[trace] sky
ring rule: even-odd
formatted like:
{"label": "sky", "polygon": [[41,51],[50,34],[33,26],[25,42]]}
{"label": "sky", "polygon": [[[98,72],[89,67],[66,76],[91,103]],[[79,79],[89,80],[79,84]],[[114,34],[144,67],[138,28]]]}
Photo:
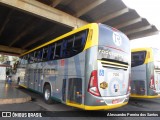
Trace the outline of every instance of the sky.
{"label": "sky", "polygon": [[[147,19],[149,23],[155,25],[159,31],[160,29],[160,12],[159,14],[160,10],[160,0],[123,0],[124,4],[130,8],[135,9],[140,16]],[[133,40],[131,40],[131,48],[147,47],[151,47],[158,48],[160,49],[160,35],[158,34],[159,35],[154,35],[149,37],[145,37]]]}

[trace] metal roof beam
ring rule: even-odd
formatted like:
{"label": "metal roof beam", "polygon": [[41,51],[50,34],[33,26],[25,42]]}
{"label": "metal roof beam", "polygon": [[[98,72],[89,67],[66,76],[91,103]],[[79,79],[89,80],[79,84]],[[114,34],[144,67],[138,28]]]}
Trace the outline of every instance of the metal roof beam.
{"label": "metal roof beam", "polygon": [[33,14],[50,20],[64,25],[68,26],[72,28],[76,26],[82,26],[88,23],[86,22],[66,13],[56,9],[52,7],[50,7],[46,5],[35,0],[0,0],[0,3],[3,3],[8,5],[11,6],[15,7],[28,12]]}
{"label": "metal roof beam", "polygon": [[20,54],[26,51],[23,49],[13,47],[3,46],[5,45],[0,45],[0,51],[4,52],[3,51],[10,53],[13,53]]}
{"label": "metal roof beam", "polygon": [[130,25],[143,21],[141,20],[143,19],[139,17],[139,18],[134,19],[120,24],[115,26],[114,27],[118,29],[123,28]]}
{"label": "metal roof beam", "polygon": [[152,25],[146,25],[148,26],[144,26],[136,29],[128,30],[127,32],[123,32],[127,35],[139,32],[147,30],[152,28]]}
{"label": "metal roof beam", "polygon": [[84,8],[78,11],[74,16],[79,17],[88,12],[99,5],[105,2],[107,0],[96,0],[96,1]]}
{"label": "metal roof beam", "polygon": [[97,20],[96,21],[96,22],[101,23],[105,22],[112,19],[124,14],[128,12],[129,12],[129,8],[125,8],[123,9],[118,11],[105,16]]}
{"label": "metal roof beam", "polygon": [[26,27],[23,32],[22,30],[21,33],[18,35],[17,36],[14,40],[13,38],[13,41],[9,44],[9,48],[10,47],[20,40],[21,40],[22,37],[26,35],[39,25],[43,24],[42,23],[42,21],[41,19],[39,23],[38,20],[35,24],[35,22],[30,23],[30,26],[26,26]]}
{"label": "metal roof beam", "polygon": [[1,55],[5,55],[12,56],[17,56],[17,57],[21,54],[13,53],[9,53],[5,51],[4,52],[0,52]]}
{"label": "metal roof beam", "polygon": [[156,32],[151,32],[143,34],[131,36],[128,36],[130,40],[131,40],[144,37],[155,35],[159,34],[159,31],[154,31]]}
{"label": "metal roof beam", "polygon": [[34,39],[30,42],[29,42],[22,47],[22,49],[24,49],[33,44],[41,40],[54,33],[57,28],[58,27],[53,27],[55,28],[52,28],[44,32],[43,34],[39,35],[40,36]]}
{"label": "metal roof beam", "polygon": [[57,5],[61,3],[62,0],[52,0],[52,4],[51,5],[52,7],[56,7]]}
{"label": "metal roof beam", "polygon": [[14,10],[10,10],[4,22],[2,27],[0,29],[0,35],[1,35],[6,26],[10,19],[10,17]]}
{"label": "metal roof beam", "polygon": [[66,6],[72,2],[74,0],[64,0],[63,5]]}

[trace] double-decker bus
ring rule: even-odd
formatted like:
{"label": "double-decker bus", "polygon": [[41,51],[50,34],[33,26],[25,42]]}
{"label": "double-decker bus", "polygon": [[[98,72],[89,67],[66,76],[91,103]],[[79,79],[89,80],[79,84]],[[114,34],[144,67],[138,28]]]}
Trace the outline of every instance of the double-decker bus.
{"label": "double-decker bus", "polygon": [[38,92],[43,94],[46,103],[51,103],[53,99],[57,100],[67,105],[87,110],[92,110],[111,109],[119,107],[124,105],[128,102],[130,93],[129,86],[129,78],[131,62],[131,57],[130,44],[128,38],[121,32],[111,27],[101,24],[91,23],[70,32],[48,42],[25,53],[21,55],[19,69],[21,65],[25,71],[23,75],[20,80],[19,85],[24,87]]}
{"label": "double-decker bus", "polygon": [[131,66],[131,97],[140,98],[155,98],[160,97],[160,50],[159,50],[155,48],[139,48],[135,49],[132,49],[131,60],[132,61]]}

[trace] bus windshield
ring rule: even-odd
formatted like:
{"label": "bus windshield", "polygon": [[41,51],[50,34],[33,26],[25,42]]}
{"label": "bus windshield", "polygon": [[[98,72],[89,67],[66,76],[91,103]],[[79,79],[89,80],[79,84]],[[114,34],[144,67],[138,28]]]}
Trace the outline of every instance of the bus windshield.
{"label": "bus windshield", "polygon": [[130,47],[129,43],[130,44],[128,39],[124,34],[117,30],[110,27],[106,27],[106,25],[104,25],[100,24],[99,27],[99,43],[98,43],[99,45],[98,50],[99,54],[98,55],[98,59],[105,60],[105,59],[110,60],[115,60],[121,62],[119,61],[123,62],[127,62],[131,60],[127,59],[129,58],[128,55],[130,55],[129,50],[130,52]]}
{"label": "bus windshield", "polygon": [[141,65],[144,63],[146,56],[146,51],[141,51],[137,52],[132,52],[131,54],[131,58],[132,62],[131,60],[131,66],[133,67]]}

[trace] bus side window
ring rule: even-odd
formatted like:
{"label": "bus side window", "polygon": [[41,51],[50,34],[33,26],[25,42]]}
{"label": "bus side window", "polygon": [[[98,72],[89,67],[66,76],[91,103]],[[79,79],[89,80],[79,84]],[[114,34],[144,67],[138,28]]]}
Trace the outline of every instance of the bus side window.
{"label": "bus side window", "polygon": [[49,60],[53,60],[54,59],[55,51],[55,44],[53,44],[50,46],[49,53],[49,58],[48,56]]}
{"label": "bus side window", "polygon": [[25,57],[27,56],[24,56],[20,58],[20,64],[23,64],[21,65],[25,64]]}
{"label": "bus side window", "polygon": [[34,62],[38,62],[37,55],[38,57],[38,51],[35,51],[34,54]]}
{"label": "bus side window", "polygon": [[28,64],[28,54],[24,56],[24,63],[25,65]]}
{"label": "bus side window", "polygon": [[77,33],[75,36],[74,45],[73,44],[74,48],[74,52],[77,52],[75,53],[79,52],[78,53],[81,52],[81,51],[84,47],[86,39],[86,34],[87,36],[86,31],[82,31],[84,32]]}
{"label": "bus side window", "polygon": [[30,63],[30,54],[28,54],[27,61],[28,59],[28,63]]}
{"label": "bus side window", "polygon": [[61,51],[62,41],[56,43],[55,54],[55,59],[59,59],[61,56]]}
{"label": "bus side window", "polygon": [[25,58],[25,64],[28,64],[29,62],[29,57],[30,57],[28,53]]}
{"label": "bus side window", "polygon": [[69,57],[72,56],[73,46],[74,40],[74,36],[72,36],[67,38],[66,39],[66,44],[64,52],[65,53],[65,57]]}
{"label": "bus side window", "polygon": [[43,61],[47,60],[48,48],[48,47],[47,45],[44,49],[43,47],[43,53],[42,57]]}
{"label": "bus side window", "polygon": [[21,59],[21,63],[19,64],[25,65],[29,62],[27,62],[28,60],[27,59],[27,55],[23,56],[23,58]]}
{"label": "bus side window", "polygon": [[63,41],[63,48],[62,53],[63,51],[63,55],[64,59],[66,57],[71,57],[79,53],[83,50],[87,36],[87,30],[80,32],[75,34],[75,35],[70,36],[66,38],[65,37],[65,41]]}
{"label": "bus side window", "polygon": [[33,63],[34,61],[34,53],[33,52],[29,54],[29,63]]}
{"label": "bus side window", "polygon": [[42,50],[41,48],[38,52],[37,57],[37,62],[41,62],[42,60]]}

